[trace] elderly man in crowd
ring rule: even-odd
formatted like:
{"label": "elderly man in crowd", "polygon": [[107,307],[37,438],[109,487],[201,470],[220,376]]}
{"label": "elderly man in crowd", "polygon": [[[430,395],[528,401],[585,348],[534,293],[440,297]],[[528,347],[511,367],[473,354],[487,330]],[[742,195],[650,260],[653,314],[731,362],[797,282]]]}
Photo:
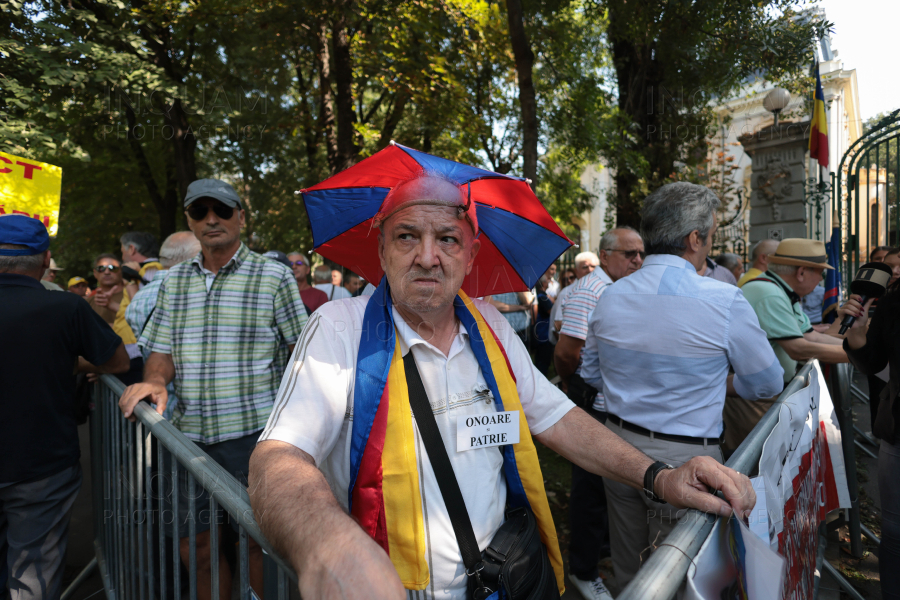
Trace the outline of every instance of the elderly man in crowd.
{"label": "elderly man in crowd", "polygon": [[[802,307],[801,300],[818,286],[826,269],[833,269],[827,262],[826,251],[823,242],[806,239],[793,238],[781,241],[774,252],[768,256],[768,270],[757,278],[745,282],[741,290],[757,316],[759,325],[763,330],[783,369],[783,383],[787,384],[793,377],[801,361],[814,358],[827,363],[849,362],[839,333],[840,315],[825,333],[815,331]],[[771,398],[748,403],[745,399],[729,397],[726,401],[724,413],[726,428],[726,450],[734,451],[774,402],[780,389]],[[838,314],[843,315],[843,309],[838,309]]]}
{"label": "elderly man in crowd", "polygon": [[[614,282],[637,271],[643,263],[644,245],[640,235],[631,227],[621,227],[608,231],[600,240],[600,267],[576,282],[562,311],[562,325],[555,351],[556,372],[566,384],[570,398],[601,423],[606,422],[606,410],[600,385],[596,388],[584,384],[580,374],[581,355],[588,332],[588,320],[604,290]],[[610,555],[607,505],[602,478],[587,471],[573,463],[570,502],[570,517],[571,531],[569,552],[570,580],[586,599],[599,600],[611,597],[604,585],[597,566],[600,559]]]}
{"label": "elderly man in crowd", "polygon": [[[459,290],[479,251],[477,204],[468,204],[459,186],[438,176],[426,174],[392,188],[374,222],[379,230],[379,255],[386,277],[373,296],[324,305],[311,319],[282,383],[275,408],[251,460],[251,503],[266,536],[297,571],[302,597],[320,599],[466,598],[467,581],[460,546],[435,476],[416,430],[432,419],[447,452],[471,526],[479,551],[486,546],[502,523],[507,499],[521,503],[525,497],[533,508],[561,587],[562,566],[531,436],[586,469],[637,489],[648,486],[681,507],[683,503],[724,514],[732,512],[727,503],[689,484],[697,476],[710,485],[722,487],[737,512],[744,513],[755,501],[747,479],[707,458],[695,459],[679,469],[655,473],[652,459],[626,443],[574,405],[534,369],[524,346],[503,317],[487,302],[470,299]],[[472,415],[495,415],[499,407],[519,414],[522,436],[502,457],[497,447],[456,448],[457,433]],[[426,398],[416,395],[434,414],[412,417],[404,373],[420,370]]]}
{"label": "elderly man in crowd", "polygon": [[[315,268],[314,273],[315,288],[325,293],[327,301],[338,300],[352,297],[351,294],[338,283],[334,283],[333,275],[334,271],[327,265],[320,265]],[[336,271],[339,275],[341,271]]]}
{"label": "elderly man in crowd", "polygon": [[760,276],[767,270],[769,262],[769,255],[776,251],[779,241],[772,239],[766,239],[758,242],[751,248],[750,260],[752,261],[751,267],[742,275],[738,281],[738,286],[742,288],[745,283]]}
{"label": "elderly man in crowd", "polygon": [[[168,401],[167,385],[173,381],[179,400],[170,422],[236,478],[246,484],[250,453],[271,411],[282,372],[307,319],[293,275],[286,266],[250,251],[239,237],[246,218],[240,198],[231,186],[221,180],[203,179],[189,184],[184,202],[188,225],[201,244],[201,252],[189,261],[170,268],[159,288],[156,306],[141,335],[140,343],[150,354],[144,372],[143,382],[127,388],[118,403],[125,417],[132,419],[135,404],[148,398],[163,415]],[[183,524],[191,518],[197,523],[196,545],[198,597],[207,600],[211,596],[210,561],[212,552],[220,552],[220,548],[211,548],[209,525],[222,522],[218,515],[200,518],[199,512],[208,510],[208,497],[205,491],[195,498],[197,514],[189,514],[186,481],[179,487],[179,521]],[[251,540],[251,583],[258,594],[262,594],[262,550]],[[231,590],[231,574],[224,556],[219,560],[220,590]],[[180,540],[181,561],[188,565],[190,548],[188,536]]]}
{"label": "elderly man in crowd", "polygon": [[322,291],[309,284],[310,266],[308,257],[297,251],[288,253],[287,257],[291,265],[292,271],[296,281],[300,295],[308,316],[312,315],[315,310],[328,301],[328,296]]}
{"label": "elderly man in crowd", "polygon": [[122,341],[82,298],[69,294],[47,294],[39,280],[50,263],[49,235],[41,221],[22,215],[0,216],[0,355],[0,456],[0,557],[5,562],[0,569],[8,575],[8,596],[15,600],[59,600],[62,591],[69,519],[82,479],[76,417],[76,385],[73,370],[112,373],[126,370],[130,364]]}
{"label": "elderly man in crowd", "polygon": [[731,272],[736,281],[742,277],[744,273],[743,259],[738,254],[732,253],[723,253],[715,258],[715,263]]}
{"label": "elderly man in crowd", "polygon": [[[146,232],[134,231],[123,234],[120,239],[122,260],[124,265],[130,267],[136,271],[145,282],[151,282],[156,272],[163,268],[157,255],[161,252],[156,236]],[[133,298],[137,291],[143,284],[142,282],[129,283],[128,296]]]}
{"label": "elderly man in crowd", "polygon": [[50,265],[45,272],[40,282],[42,286],[49,290],[56,291],[64,291],[55,281],[58,272],[62,270],[62,268],[58,267],[54,259],[51,258]]}
{"label": "elderly man in crowd", "polygon": [[[588,384],[602,386],[610,428],[628,442],[657,459],[656,468],[667,469],[702,456],[721,462],[722,410],[726,389],[749,400],[771,397],[781,389],[783,371],[756,320],[756,316],[738,288],[698,274],[708,257],[716,227],[717,195],[703,186],[681,182],[665,185],[646,198],[642,213],[641,233],[648,255],[640,270],[608,287],[600,298],[590,320],[581,375]],[[626,585],[640,568],[643,550],[660,545],[677,523],[678,507],[650,492],[645,492],[606,478],[612,552],[617,584]],[[732,381],[729,366],[736,371]]]}
{"label": "elderly man in crowd", "polygon": [[[553,327],[554,334],[551,339],[556,338],[554,341],[558,340],[558,333],[562,326],[562,310],[565,305],[569,294],[573,292],[574,288],[574,284],[570,284],[561,289],[554,303],[553,309],[551,312],[551,324]],[[592,252],[582,252],[575,256],[574,265],[574,269],[576,281],[583,278],[595,270],[600,263],[598,256]]]}
{"label": "elderly man in crowd", "polygon": [[[159,261],[163,269],[157,276],[137,293],[126,309],[125,316],[128,324],[139,339],[157,305],[159,291],[168,269],[191,259],[201,251],[201,245],[192,231],[172,233],[164,242],[159,251]],[[167,387],[168,396],[163,417],[170,419],[177,402],[177,397],[174,390],[174,384],[170,381]],[[150,358],[150,351],[139,343],[145,363]]]}

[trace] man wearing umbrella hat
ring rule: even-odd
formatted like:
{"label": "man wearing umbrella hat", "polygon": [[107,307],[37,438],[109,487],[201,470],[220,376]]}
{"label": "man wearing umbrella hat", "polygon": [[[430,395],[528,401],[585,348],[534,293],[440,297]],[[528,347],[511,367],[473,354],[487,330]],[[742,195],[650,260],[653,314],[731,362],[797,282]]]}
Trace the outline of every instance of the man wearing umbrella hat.
{"label": "man wearing umbrella hat", "polygon": [[[251,502],[266,536],[299,572],[301,595],[313,598],[465,598],[468,580],[461,547],[444,499],[419,433],[431,417],[413,418],[407,372],[420,371],[424,391],[462,497],[479,550],[487,546],[503,521],[505,505],[531,507],[561,590],[562,564],[531,436],[593,472],[640,487],[653,460],[627,444],[575,406],[535,370],[524,347],[500,313],[486,302],[471,299],[463,289],[482,274],[473,267],[499,244],[478,225],[498,216],[476,204],[476,185],[461,182],[452,176],[421,172],[394,184],[355,234],[361,240],[366,228],[377,230],[377,261],[385,275],[374,295],[325,304],[310,319],[283,380],[270,420],[252,457],[250,477]],[[703,458],[654,477],[652,487],[673,501],[724,514],[732,512],[727,503],[687,485],[697,475],[723,492],[739,513],[751,508],[755,499],[746,478]],[[491,433],[515,435],[519,443],[492,442],[475,435],[470,422],[515,412],[519,425]],[[359,256],[349,267],[375,281]],[[397,155],[395,173],[405,158]],[[536,246],[534,238],[522,242]]]}
{"label": "man wearing umbrella hat", "polygon": [[[829,330],[824,333],[814,331],[800,301],[818,286],[826,269],[834,269],[828,264],[826,250],[822,242],[809,239],[789,238],[781,241],[774,253],[769,255],[767,272],[744,283],[742,289],[744,296],[752,307],[784,371],[784,384],[788,383],[793,377],[800,362],[812,358],[828,363],[849,362],[841,344],[843,336],[839,336],[840,318],[836,319]],[[775,398],[753,402],[729,396],[726,400],[723,415],[725,423],[725,448],[734,451],[773,403]]]}

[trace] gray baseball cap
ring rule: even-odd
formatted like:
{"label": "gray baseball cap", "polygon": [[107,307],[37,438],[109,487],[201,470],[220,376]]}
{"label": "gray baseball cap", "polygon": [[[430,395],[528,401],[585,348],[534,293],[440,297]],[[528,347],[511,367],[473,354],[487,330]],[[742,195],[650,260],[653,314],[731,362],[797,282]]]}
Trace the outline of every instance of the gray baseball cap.
{"label": "gray baseball cap", "polygon": [[240,198],[231,185],[223,181],[215,179],[199,179],[190,183],[187,189],[184,201],[184,207],[187,208],[190,204],[199,199],[205,197],[209,197],[217,200],[228,206],[235,208],[242,209],[242,203]]}

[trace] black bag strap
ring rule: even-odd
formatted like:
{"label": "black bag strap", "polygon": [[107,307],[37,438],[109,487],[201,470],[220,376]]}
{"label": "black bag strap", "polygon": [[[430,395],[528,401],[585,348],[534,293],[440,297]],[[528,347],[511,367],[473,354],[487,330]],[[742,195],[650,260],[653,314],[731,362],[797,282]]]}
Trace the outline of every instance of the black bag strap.
{"label": "black bag strap", "polygon": [[470,519],[452,466],[435,419],[411,349],[404,356],[404,366],[410,403],[421,436],[447,509],[461,552],[467,575],[476,575],[483,567],[481,555]]}

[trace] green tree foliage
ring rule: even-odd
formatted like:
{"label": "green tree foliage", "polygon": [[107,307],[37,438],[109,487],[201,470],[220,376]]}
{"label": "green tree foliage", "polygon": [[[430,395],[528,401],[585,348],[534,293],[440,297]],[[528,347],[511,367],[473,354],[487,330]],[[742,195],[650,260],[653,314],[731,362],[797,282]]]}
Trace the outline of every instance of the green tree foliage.
{"label": "green tree foliage", "polygon": [[588,13],[595,19],[607,22],[606,34],[616,80],[616,109],[611,119],[613,135],[601,139],[598,150],[615,172],[615,200],[619,224],[638,225],[640,200],[662,184],[680,177],[676,172],[677,163],[693,168],[705,159],[708,132],[715,121],[713,108],[717,100],[733,94],[752,78],[763,78],[775,83],[801,75],[812,60],[812,43],[824,34],[829,24],[811,12],[798,12],[797,0],[700,0],[693,2],[597,0]]}
{"label": "green tree foliage", "polygon": [[[615,170],[620,222],[633,222],[634,201],[673,175],[676,160],[692,166],[703,154],[703,136],[663,135],[681,125],[702,128],[708,123],[710,101],[728,93],[757,68],[776,78],[791,73],[817,25],[797,17],[787,0],[706,0],[688,5],[659,2],[628,4],[619,0],[518,0],[512,4],[481,0],[342,0],[253,2],[234,0],[175,3],[165,0],[0,0],[5,19],[0,25],[0,149],[64,166],[61,229],[53,249],[72,274],[84,274],[92,254],[117,250],[120,233],[135,228],[164,236],[184,226],[181,208],[185,187],[197,177],[220,177],[233,183],[247,203],[246,241],[256,249],[304,250],[312,244],[299,191],[385,147],[390,140],[503,173],[530,174],[540,197],[565,229],[596,200],[579,183],[584,166],[601,158]],[[522,59],[529,56],[534,109],[523,110]]]}

